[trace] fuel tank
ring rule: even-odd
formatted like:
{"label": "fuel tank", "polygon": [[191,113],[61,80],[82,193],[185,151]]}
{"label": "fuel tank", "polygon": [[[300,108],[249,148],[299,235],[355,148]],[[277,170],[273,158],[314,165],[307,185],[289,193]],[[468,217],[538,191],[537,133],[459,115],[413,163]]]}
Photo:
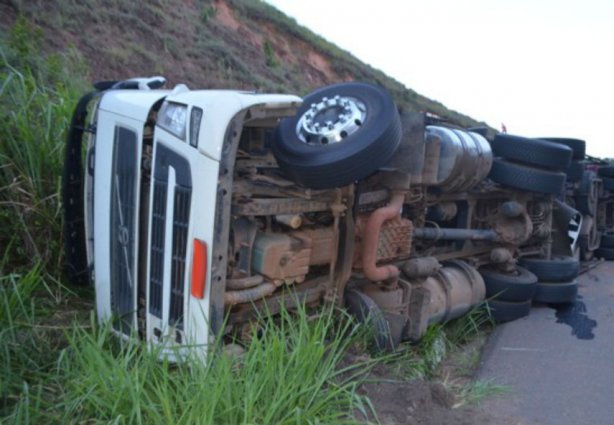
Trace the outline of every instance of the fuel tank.
{"label": "fuel tank", "polygon": [[441,192],[466,191],[475,186],[487,176],[491,168],[493,160],[492,151],[488,142],[483,136],[473,132],[439,126],[427,126],[425,133],[425,161],[422,182],[428,186],[436,186]]}

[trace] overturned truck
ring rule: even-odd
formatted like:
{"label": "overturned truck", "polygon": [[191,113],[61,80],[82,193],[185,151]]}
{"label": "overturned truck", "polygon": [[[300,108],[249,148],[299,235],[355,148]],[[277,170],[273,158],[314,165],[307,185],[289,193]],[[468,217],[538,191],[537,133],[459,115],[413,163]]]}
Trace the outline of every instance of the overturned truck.
{"label": "overturned truck", "polygon": [[[575,187],[566,177],[582,162],[569,139],[541,140],[498,134],[488,129],[466,130],[421,113],[399,113],[387,91],[366,83],[343,83],[319,89],[302,99],[293,95],[211,90],[193,91],[182,85],[164,91],[162,77],[96,83],[97,90],[83,97],[76,107],[68,139],[63,190],[67,270],[73,282],[95,284],[97,314],[101,321],[113,320],[113,330],[125,337],[138,337],[160,346],[172,358],[183,346],[204,353],[213,338],[245,334],[254,318],[264,310],[273,314],[301,303],[313,306],[333,303],[375,326],[375,345],[388,350],[403,340],[419,340],[429,324],[455,319],[487,298],[494,318],[502,322],[527,315],[532,302],[570,302],[576,297],[579,262],[575,255],[587,238],[586,222],[591,216],[569,200]],[[597,188],[594,200],[608,195]],[[82,143],[87,153],[82,164]]]}

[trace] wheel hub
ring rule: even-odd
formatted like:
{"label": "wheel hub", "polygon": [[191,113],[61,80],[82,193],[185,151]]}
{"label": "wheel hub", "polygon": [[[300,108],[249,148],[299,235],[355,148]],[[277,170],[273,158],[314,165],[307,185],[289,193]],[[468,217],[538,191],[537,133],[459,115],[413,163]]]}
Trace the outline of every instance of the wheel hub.
{"label": "wheel hub", "polygon": [[345,138],[359,130],[364,122],[366,115],[366,108],[364,104],[355,98],[347,97],[342,97],[338,95],[332,98],[325,97],[318,103],[313,103],[310,107],[301,117],[298,121],[296,131],[299,138],[302,142],[310,144],[320,144],[324,145],[342,142]]}

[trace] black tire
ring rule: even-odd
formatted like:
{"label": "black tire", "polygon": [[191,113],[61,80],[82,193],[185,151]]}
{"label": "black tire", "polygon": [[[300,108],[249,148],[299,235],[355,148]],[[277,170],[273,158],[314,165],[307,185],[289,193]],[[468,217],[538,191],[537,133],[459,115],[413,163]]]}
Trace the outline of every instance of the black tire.
{"label": "black tire", "polygon": [[603,166],[605,167],[600,167],[597,171],[598,175],[600,176],[614,178],[614,167],[612,166]]}
{"label": "black tire", "polygon": [[487,303],[491,316],[495,321],[500,323],[513,321],[526,316],[530,313],[531,305],[531,300],[520,302],[512,302],[493,300],[488,300]]}
{"label": "black tire", "polygon": [[601,248],[600,246],[600,248],[594,251],[594,255],[598,258],[602,258],[609,261],[614,259],[614,248],[609,247],[605,247]]}
{"label": "black tire", "polygon": [[568,147],[543,140],[527,138],[505,134],[497,134],[491,144],[494,155],[533,166],[560,171],[566,170],[570,164],[572,156],[572,150]]}
{"label": "black tire", "polygon": [[359,323],[363,324],[367,324],[373,327],[373,348],[378,351],[391,351],[397,346],[393,340],[389,324],[379,306],[370,297],[356,289],[349,289],[345,291],[345,303],[347,311],[356,318]]}
{"label": "black tire", "polygon": [[517,267],[517,274],[506,274],[495,270],[485,269],[478,270],[484,279],[486,290],[486,298],[491,298],[499,301],[518,302],[531,301],[535,291],[535,286],[538,280],[536,276],[525,268]]}
{"label": "black tire", "polygon": [[603,179],[602,177],[603,187],[604,189],[609,191],[614,192],[614,178],[612,178],[604,177]]}
{"label": "black tire", "polygon": [[[304,186],[316,189],[332,188],[345,185],[368,176],[387,163],[391,159],[401,140],[401,127],[399,115],[391,96],[382,88],[370,84],[353,82],[334,85],[322,88],[306,96],[302,105],[295,116],[281,121],[275,132],[272,147],[273,152],[281,169],[295,182]],[[336,96],[355,99],[366,107],[364,122],[356,121],[358,128],[338,142],[325,144],[319,142],[311,143],[303,141],[297,133],[297,125],[303,116],[307,116],[312,104],[320,104],[325,97],[331,99]],[[320,114],[322,122],[328,119],[327,113],[337,107],[330,107]],[[330,121],[340,122],[332,114]],[[334,109],[333,114],[339,113]]]}
{"label": "black tire", "polygon": [[610,232],[606,232],[601,235],[600,244],[600,248],[614,248],[614,233]]}
{"label": "black tire", "polygon": [[63,235],[64,260],[63,269],[68,281],[75,285],[84,286],[90,282],[90,272],[88,268],[86,253],[86,241],[84,221],[83,180],[84,173],[82,161],[82,145],[88,104],[100,92],[94,91],[83,96],[79,101],[74,110],[67,136],[62,183],[63,227],[62,231]]}
{"label": "black tire", "polygon": [[594,216],[595,212],[595,206],[591,199],[588,195],[579,195],[574,197],[574,201],[575,209],[583,214],[587,215]]}
{"label": "black tire", "polygon": [[537,258],[524,258],[520,259],[519,264],[531,271],[537,277],[540,282],[565,282],[576,278],[580,270],[580,264],[574,257],[556,257],[549,260]]}
{"label": "black tire", "polygon": [[578,284],[576,280],[573,280],[568,282],[553,282],[549,283],[545,282],[539,282],[537,285],[534,301],[542,303],[555,304],[575,302],[578,290]]}
{"label": "black tire", "polygon": [[539,139],[548,141],[567,146],[572,149],[573,154],[572,155],[573,160],[581,160],[585,158],[586,154],[586,143],[584,140],[567,138],[539,137],[541,138]]}
{"label": "black tire", "polygon": [[597,177],[594,171],[584,170],[580,185],[579,186],[577,192],[578,194],[587,195],[592,195],[595,180]]}
{"label": "black tire", "polygon": [[584,172],[584,163],[579,161],[573,161],[570,165],[565,172],[567,177],[567,181],[572,183],[576,183],[582,180]]}
{"label": "black tire", "polygon": [[489,176],[492,180],[503,185],[518,189],[534,192],[555,194],[559,194],[563,191],[566,179],[565,173],[542,170],[519,164],[507,162],[499,158],[495,158]]}

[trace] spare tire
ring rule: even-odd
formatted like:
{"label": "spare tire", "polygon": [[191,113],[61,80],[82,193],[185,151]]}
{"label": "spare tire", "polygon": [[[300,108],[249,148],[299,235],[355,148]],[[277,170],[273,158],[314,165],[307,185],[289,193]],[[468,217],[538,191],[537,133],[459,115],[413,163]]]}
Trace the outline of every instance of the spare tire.
{"label": "spare tire", "polygon": [[571,163],[572,151],[569,147],[546,141],[537,139],[533,139],[505,134],[497,134],[491,144],[494,155],[529,165],[560,171],[566,170]]}
{"label": "spare tire", "polygon": [[586,143],[584,140],[569,138],[542,137],[541,137],[539,139],[548,141],[567,146],[572,149],[573,153],[572,157],[574,161],[575,160],[581,160],[585,158],[586,154]]}
{"label": "spare tire", "polygon": [[530,301],[533,297],[538,279],[535,275],[526,269],[521,267],[516,267],[516,274],[507,274],[499,271],[486,268],[478,269],[484,280],[486,291],[486,297],[501,301],[516,302]]}
{"label": "spare tire", "polygon": [[567,182],[575,183],[581,181],[583,177],[584,173],[584,163],[579,161],[573,161],[570,165],[565,172],[567,177]]}
{"label": "spare tire", "polygon": [[578,291],[578,285],[577,280],[572,280],[568,282],[554,282],[550,283],[544,282],[539,282],[536,287],[536,292],[534,298],[534,302],[545,303],[550,303],[554,304],[569,303],[575,301]]}
{"label": "spare tire", "polygon": [[272,148],[275,157],[282,171],[297,183],[309,188],[322,189],[343,186],[368,176],[384,165],[391,159],[401,140],[401,125],[399,115],[392,98],[383,88],[369,84],[353,82],[333,85],[319,89],[305,97],[303,104],[295,116],[282,120],[275,131]]}
{"label": "spare tire", "polygon": [[565,187],[566,175],[561,172],[548,171],[534,168],[519,164],[507,162],[499,158],[495,158],[489,176],[492,180],[503,185],[518,189],[534,192],[556,194],[560,194]]}
{"label": "spare tire", "polygon": [[614,167],[612,166],[606,166],[598,168],[597,172],[599,176],[608,177],[614,177]]}
{"label": "spare tire", "polygon": [[490,313],[490,314],[494,321],[500,323],[512,321],[529,315],[531,307],[531,300],[520,302],[513,302],[494,300],[488,300],[487,303]]}
{"label": "spare tire", "polygon": [[540,282],[558,282],[569,281],[577,277],[580,270],[580,264],[578,260],[573,257],[556,257],[551,259],[533,258],[521,258],[519,264],[526,268],[536,275]]}

